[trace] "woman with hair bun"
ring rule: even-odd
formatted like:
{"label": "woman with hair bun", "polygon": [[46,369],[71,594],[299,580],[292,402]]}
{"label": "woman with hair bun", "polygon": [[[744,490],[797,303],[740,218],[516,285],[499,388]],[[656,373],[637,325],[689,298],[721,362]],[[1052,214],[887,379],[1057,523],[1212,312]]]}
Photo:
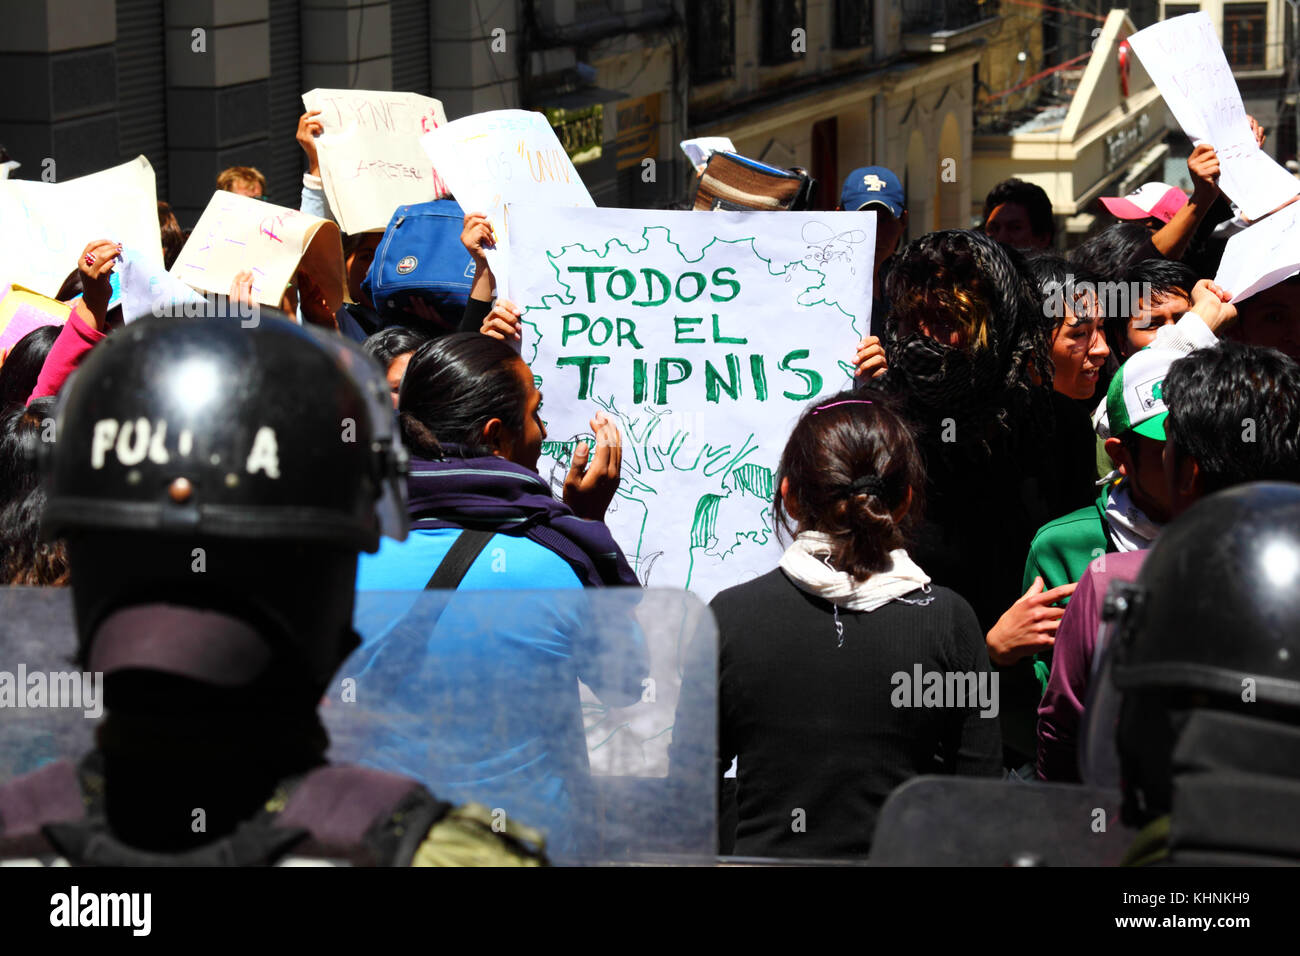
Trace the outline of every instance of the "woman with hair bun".
{"label": "woman with hair bun", "polygon": [[[904,528],[921,511],[925,470],[907,425],[885,398],[867,400],[846,391],[807,409],[795,427],[780,461],[773,509],[779,528],[793,539],[776,570],[718,594],[710,604],[718,622],[719,769],[738,759],[734,853],[745,856],[847,857],[868,853],[878,812],[888,793],[913,776],[932,773],[997,775],[1001,742],[984,636],[968,603],[949,589],[933,585],[904,549]],[[917,706],[918,672],[968,675],[986,691],[983,713],[978,699]],[[713,669],[687,667],[683,699],[709,691],[694,682]],[[733,834],[722,833],[724,852]]]}

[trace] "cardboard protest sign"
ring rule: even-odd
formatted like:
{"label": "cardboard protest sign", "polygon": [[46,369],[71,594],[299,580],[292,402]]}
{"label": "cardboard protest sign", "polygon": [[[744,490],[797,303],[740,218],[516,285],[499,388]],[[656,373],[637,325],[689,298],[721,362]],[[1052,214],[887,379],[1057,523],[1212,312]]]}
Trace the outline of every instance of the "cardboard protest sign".
{"label": "cardboard protest sign", "polygon": [[37,328],[48,325],[62,325],[71,314],[71,306],[15,284],[0,288],[0,363],[7,356],[10,349],[23,337]]}
{"label": "cardboard protest sign", "polygon": [[231,192],[215,191],[171,271],[172,276],[199,290],[228,295],[233,278],[242,271],[253,271],[253,300],[277,308],[288,285],[301,265],[309,272],[335,310],[341,305],[346,284],[339,227],[333,222]]}
{"label": "cardboard protest sign", "polygon": [[774,568],[780,554],[770,512],[774,472],[792,425],[810,400],[850,386],[856,342],[869,333],[875,242],[874,212],[722,212],[700,217],[687,211],[575,208],[558,217],[552,208],[510,207],[517,304],[524,309],[522,351],[544,394],[547,431],[538,470],[560,494],[576,443],[591,438],[589,421],[599,409],[615,419],[623,438],[622,484],[606,521],[646,586],[689,587],[705,596]]}
{"label": "cardboard protest sign", "polygon": [[1214,282],[1232,294],[1232,302],[1237,303],[1300,272],[1300,200],[1239,232],[1228,240]]}
{"label": "cardboard protest sign", "polygon": [[143,155],[130,162],[80,178],[54,183],[8,180],[0,182],[0,281],[19,283],[47,296],[54,296],[70,272],[77,268],[79,254],[91,240],[106,239],[128,244],[162,258],[154,171]]}
{"label": "cardboard protest sign", "polygon": [[510,298],[512,287],[509,277],[509,247],[511,228],[506,211],[507,203],[528,203],[542,206],[591,208],[595,205],[573,164],[545,117],[539,113],[521,110],[501,110],[466,116],[428,134],[421,141],[440,176],[445,180],[463,211],[486,213],[496,235],[496,247],[488,251],[488,259],[500,294]]}
{"label": "cardboard protest sign", "polygon": [[1257,144],[1233,76],[1209,16],[1202,11],[1158,22],[1130,36],[1128,40],[1183,130],[1195,144],[1207,143],[1213,146],[1220,163],[1220,185],[1224,193],[1237,204],[1249,219],[1260,219],[1300,192],[1300,181],[1264,153]]}
{"label": "cardboard protest sign", "polygon": [[449,194],[432,167],[418,139],[425,133],[448,123],[441,101],[412,93],[380,91],[314,89],[301,96],[308,110],[321,110],[322,133],[315,141],[326,196],[331,210],[344,233],[383,231],[397,206],[435,200]]}

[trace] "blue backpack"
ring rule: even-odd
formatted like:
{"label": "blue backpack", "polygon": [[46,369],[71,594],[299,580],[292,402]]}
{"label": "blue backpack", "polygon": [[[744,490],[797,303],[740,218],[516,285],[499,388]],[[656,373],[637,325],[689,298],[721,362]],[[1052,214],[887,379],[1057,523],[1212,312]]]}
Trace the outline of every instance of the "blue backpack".
{"label": "blue backpack", "polygon": [[412,297],[418,297],[434,307],[445,321],[454,328],[459,322],[466,305],[474,277],[474,262],[460,240],[465,213],[453,198],[397,207],[385,231],[362,286],[385,321],[403,321],[413,314],[406,308]]}

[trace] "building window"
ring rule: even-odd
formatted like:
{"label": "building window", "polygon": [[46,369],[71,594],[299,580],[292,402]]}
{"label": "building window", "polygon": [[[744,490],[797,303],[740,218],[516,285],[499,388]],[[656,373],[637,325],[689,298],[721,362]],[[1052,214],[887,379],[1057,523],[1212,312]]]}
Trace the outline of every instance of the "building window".
{"label": "building window", "polygon": [[933,33],[959,30],[999,15],[999,0],[902,0],[902,29],[904,33]]}
{"label": "building window", "polygon": [[734,75],[735,48],[734,43],[734,0],[698,0],[687,5],[688,29],[688,44],[691,76],[695,84],[728,78]]}
{"label": "building window", "polygon": [[849,49],[872,45],[874,5],[873,0],[835,0],[834,47],[838,49]]}
{"label": "building window", "polygon": [[166,137],[166,63],[164,53],[164,9],[162,0],[118,0],[116,7],[117,38],[116,57],[120,161],[126,161],[140,154],[145,154],[154,170],[157,194],[160,199],[168,195],[168,155]]}
{"label": "building window", "polygon": [[1230,3],[1224,5],[1223,22],[1224,49],[1228,62],[1235,70],[1261,70],[1266,68],[1265,51],[1267,3]]}
{"label": "building window", "polygon": [[1192,14],[1200,11],[1200,3],[1166,3],[1164,6],[1164,14],[1163,19],[1170,19],[1187,14]]}
{"label": "building window", "polygon": [[1159,20],[1159,0],[1130,0],[1128,6],[1130,18],[1139,30],[1151,25]]}
{"label": "building window", "polygon": [[[802,57],[806,48],[806,32],[805,28],[806,0],[766,0],[762,5],[762,18],[763,26],[761,54],[761,65],[776,65],[791,62]],[[805,31],[800,34],[804,39],[796,53],[795,29]]]}

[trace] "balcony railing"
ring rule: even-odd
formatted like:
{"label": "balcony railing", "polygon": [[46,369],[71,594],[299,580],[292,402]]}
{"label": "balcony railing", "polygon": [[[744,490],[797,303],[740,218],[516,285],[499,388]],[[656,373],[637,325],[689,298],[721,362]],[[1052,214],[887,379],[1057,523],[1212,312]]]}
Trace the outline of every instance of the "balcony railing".
{"label": "balcony railing", "polygon": [[902,0],[902,33],[922,33],[929,34],[956,31],[995,17],[999,16],[999,0]]}

